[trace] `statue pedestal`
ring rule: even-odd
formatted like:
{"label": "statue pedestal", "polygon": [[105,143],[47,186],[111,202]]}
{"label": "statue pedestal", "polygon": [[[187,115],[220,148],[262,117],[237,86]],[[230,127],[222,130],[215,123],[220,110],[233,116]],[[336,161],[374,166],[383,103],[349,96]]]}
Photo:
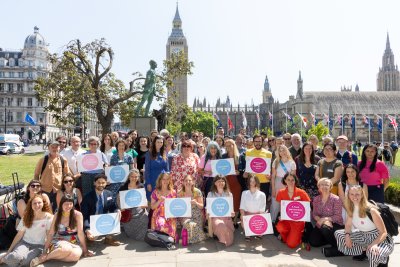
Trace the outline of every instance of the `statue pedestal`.
{"label": "statue pedestal", "polygon": [[157,129],[157,122],[156,118],[152,117],[135,117],[131,119],[130,129],[136,129],[138,133],[139,136],[143,135],[146,136],[150,135],[151,130],[156,129]]}

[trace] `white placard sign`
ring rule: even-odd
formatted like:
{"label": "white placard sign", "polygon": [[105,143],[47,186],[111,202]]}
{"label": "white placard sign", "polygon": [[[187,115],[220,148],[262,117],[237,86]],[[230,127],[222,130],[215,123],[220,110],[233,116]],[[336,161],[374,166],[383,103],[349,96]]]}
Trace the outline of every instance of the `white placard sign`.
{"label": "white placard sign", "polygon": [[146,197],[146,193],[144,188],[140,188],[138,189],[132,189],[124,191],[119,191],[120,197],[121,209],[126,209],[130,208],[148,206],[148,203]]}
{"label": "white placard sign", "polygon": [[207,209],[207,213],[208,213],[210,217],[230,217],[232,216],[233,208],[233,198],[231,197],[218,197],[214,198],[208,198],[206,199]]}
{"label": "white placard sign", "polygon": [[213,176],[221,175],[225,176],[230,175],[234,175],[236,174],[235,170],[235,166],[233,158],[229,158],[227,159],[211,160],[211,164]]}
{"label": "white placard sign", "polygon": [[77,156],[78,171],[81,172],[85,172],[94,170],[103,169],[103,165],[102,154],[100,153],[91,153],[89,154],[82,154]]}
{"label": "white placard sign", "polygon": [[261,214],[247,215],[243,217],[244,231],[245,229],[245,236],[258,236],[268,234],[273,234],[273,227],[271,219],[270,213],[265,213]]}
{"label": "white placard sign", "polygon": [[120,219],[118,215],[118,213],[107,213],[109,214],[94,215],[90,216],[90,230],[92,234],[92,235],[97,236],[107,235],[109,234],[120,233]]}
{"label": "white placard sign", "polygon": [[270,175],[271,173],[271,158],[251,157],[246,157],[246,172],[250,173],[259,174],[266,174]]}
{"label": "white placard sign", "polygon": [[310,222],[310,202],[304,201],[294,201],[282,200],[281,203],[281,219],[283,220],[298,221],[303,221]]}
{"label": "white placard sign", "polygon": [[110,183],[121,183],[126,181],[129,173],[129,166],[126,164],[122,164],[124,165],[121,165],[105,167],[105,173]]}
{"label": "white placard sign", "polygon": [[191,199],[190,197],[188,198],[166,198],[165,201],[165,216],[168,220],[168,218],[172,218],[185,217],[183,218],[191,217]]}

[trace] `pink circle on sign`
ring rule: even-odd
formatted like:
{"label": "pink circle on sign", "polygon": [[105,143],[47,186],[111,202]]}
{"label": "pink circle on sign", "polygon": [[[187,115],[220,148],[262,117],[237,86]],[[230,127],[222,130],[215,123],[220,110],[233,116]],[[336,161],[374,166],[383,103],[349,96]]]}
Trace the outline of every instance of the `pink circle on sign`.
{"label": "pink circle on sign", "polygon": [[261,235],[262,234],[266,231],[268,227],[268,223],[266,219],[263,216],[259,215],[254,215],[249,221],[249,227],[252,232],[257,235]]}
{"label": "pink circle on sign", "polygon": [[264,172],[267,168],[267,164],[265,160],[261,158],[254,158],[250,163],[250,167],[253,172],[256,173],[260,173]]}
{"label": "pink circle on sign", "polygon": [[305,207],[299,202],[294,201],[294,202],[289,203],[286,208],[286,210],[287,216],[293,220],[298,220],[302,219],[305,215],[306,211],[305,212]]}
{"label": "pink circle on sign", "polygon": [[98,163],[98,159],[95,155],[91,155],[89,154],[84,157],[82,161],[82,166],[87,170],[94,170],[97,168],[99,161]]}

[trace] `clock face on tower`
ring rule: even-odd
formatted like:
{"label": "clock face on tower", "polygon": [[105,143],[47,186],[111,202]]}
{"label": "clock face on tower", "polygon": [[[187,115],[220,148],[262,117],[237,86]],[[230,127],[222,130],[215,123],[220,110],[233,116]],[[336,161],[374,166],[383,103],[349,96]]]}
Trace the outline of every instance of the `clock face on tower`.
{"label": "clock face on tower", "polygon": [[176,47],[172,49],[172,51],[174,54],[178,54],[182,49],[178,47]]}

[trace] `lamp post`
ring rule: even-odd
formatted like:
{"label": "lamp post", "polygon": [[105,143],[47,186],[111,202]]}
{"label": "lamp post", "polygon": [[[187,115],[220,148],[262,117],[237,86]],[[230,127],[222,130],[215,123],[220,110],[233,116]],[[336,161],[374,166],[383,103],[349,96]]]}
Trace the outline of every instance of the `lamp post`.
{"label": "lamp post", "polygon": [[4,131],[5,135],[7,132],[6,130],[7,126],[7,118],[8,120],[7,115],[7,110],[5,102],[4,105],[4,128],[5,126]]}

